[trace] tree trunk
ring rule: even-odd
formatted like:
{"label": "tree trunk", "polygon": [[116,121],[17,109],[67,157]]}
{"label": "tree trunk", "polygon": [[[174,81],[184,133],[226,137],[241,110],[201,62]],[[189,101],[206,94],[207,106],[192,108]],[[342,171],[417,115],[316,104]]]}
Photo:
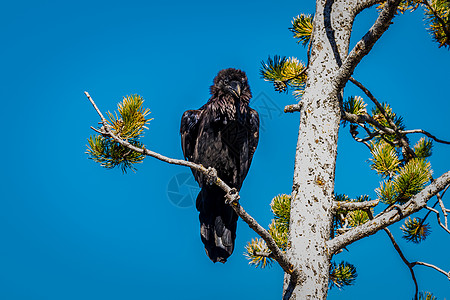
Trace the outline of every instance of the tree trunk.
{"label": "tree trunk", "polygon": [[334,78],[339,67],[347,55],[353,18],[350,7],[354,5],[354,1],[334,1],[318,0],[315,14],[309,67],[307,73],[308,77],[305,92],[301,100],[300,125],[296,151],[291,208],[289,241],[287,253],[292,263],[306,274],[306,281],[300,282],[294,287],[289,287],[289,275],[285,275],[284,294],[285,298],[302,300],[307,299],[327,299],[330,262],[330,256],[326,248],[326,242],[330,239],[332,220],[331,208],[334,197],[335,168],[336,162],[338,134],[341,117],[340,106],[341,95],[333,91]]}

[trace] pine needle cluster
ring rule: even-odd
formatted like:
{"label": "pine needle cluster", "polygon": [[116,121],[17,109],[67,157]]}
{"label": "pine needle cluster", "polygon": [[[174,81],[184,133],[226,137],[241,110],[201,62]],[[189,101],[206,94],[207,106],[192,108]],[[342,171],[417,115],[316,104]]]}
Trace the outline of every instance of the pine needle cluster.
{"label": "pine needle cluster", "polygon": [[439,43],[439,47],[443,47],[442,46],[450,48],[450,0],[433,0],[431,1],[427,1],[429,4],[424,6],[425,12],[425,19],[427,20],[429,27],[427,28],[430,33],[435,41]]}
{"label": "pine needle cluster", "polygon": [[301,14],[297,16],[292,20],[292,25],[293,26],[288,29],[293,33],[294,37],[294,38],[298,39],[298,43],[302,43],[303,46],[305,46],[310,42],[311,34],[312,36],[313,24],[313,20],[314,16],[305,14]]}
{"label": "pine needle cluster", "polygon": [[429,292],[420,292],[418,296],[418,300],[437,300],[437,297],[433,296],[433,294]]}
{"label": "pine needle cluster", "polygon": [[338,264],[332,262],[330,271],[329,288],[338,287],[336,288],[341,289],[345,286],[353,285],[355,280],[357,276],[357,272],[355,266],[347,262],[342,261]]}
{"label": "pine needle cluster", "polygon": [[[393,204],[397,203],[402,204],[421,191],[426,185],[430,179],[432,172],[430,163],[423,159],[419,158],[414,158],[402,166],[392,171],[395,175],[389,179],[381,183],[380,187],[376,189],[376,193],[381,201],[387,204]],[[390,160],[393,158],[388,158],[386,159]]]}
{"label": "pine needle cluster", "polygon": [[[107,120],[109,129],[117,136],[135,146],[142,148],[142,145],[139,140],[143,135],[144,129],[149,129],[145,126],[151,121],[147,117],[150,113],[150,109],[144,109],[143,106],[144,99],[138,95],[131,95],[123,98],[123,101],[118,104],[118,112],[111,113],[111,112],[106,113],[110,120]],[[116,142],[109,137],[98,134],[89,137],[86,154],[87,153],[89,158],[99,163],[103,167],[110,169],[118,167],[125,173],[129,169],[135,171],[135,164],[142,162],[145,157],[143,154],[130,150],[126,147]],[[103,126],[101,129],[105,129]]]}
{"label": "pine needle cluster", "polygon": [[272,82],[276,91],[281,92],[287,92],[289,88],[293,89],[294,96],[301,97],[305,88],[306,76],[303,71],[305,67],[297,58],[292,57],[288,58],[275,55],[272,59],[269,55],[267,62],[261,61],[262,66],[260,70],[261,77],[266,81]]}
{"label": "pine needle cluster", "polygon": [[431,232],[431,229],[429,224],[425,223],[423,219],[419,218],[414,218],[408,217],[410,218],[406,219],[404,224],[401,228],[401,229],[403,233],[403,238],[410,242],[416,243],[417,244],[426,239]]}

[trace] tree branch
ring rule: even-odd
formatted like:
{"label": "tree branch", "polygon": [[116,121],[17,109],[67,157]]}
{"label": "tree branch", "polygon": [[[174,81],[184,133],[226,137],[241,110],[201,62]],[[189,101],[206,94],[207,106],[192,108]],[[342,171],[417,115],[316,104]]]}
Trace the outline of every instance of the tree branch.
{"label": "tree branch", "polygon": [[351,123],[360,124],[368,123],[372,125],[387,134],[395,134],[395,130],[383,126],[377,121],[367,114],[363,114],[359,115],[353,114],[343,111],[342,115],[342,119],[343,119]]}
{"label": "tree branch", "polygon": [[379,202],[379,200],[372,200],[370,201],[359,202],[343,201],[334,201],[332,207],[332,211],[335,212],[339,210],[345,210],[349,211],[356,210],[365,210],[376,206]]}
{"label": "tree branch", "polygon": [[443,225],[440,219],[440,215],[439,211],[431,207],[426,206],[426,210],[427,209],[435,213],[436,213],[437,219],[437,220],[439,224],[443,229],[449,233],[450,233],[450,231],[446,225],[445,227],[444,223]]}
{"label": "tree branch", "polygon": [[448,171],[435,180],[420,192],[414,196],[407,202],[403,205],[398,207],[398,209],[388,211],[379,215],[374,219],[369,221],[364,224],[354,228],[350,231],[344,234],[340,235],[329,241],[327,243],[329,253],[332,254],[346,246],[358,240],[371,235],[404,218],[416,212],[425,207],[426,207],[427,201],[450,184],[450,171]]}
{"label": "tree branch", "polygon": [[365,9],[369,8],[376,4],[379,4],[385,1],[386,0],[359,0],[356,5],[355,8],[355,16],[361,12]]}
{"label": "tree branch", "polygon": [[373,46],[389,27],[398,7],[400,0],[387,0],[386,4],[380,13],[377,19],[373,25],[369,30],[350,52],[339,69],[335,81],[335,94],[337,94],[343,89],[354,70],[363,57],[369,53]]}
{"label": "tree branch", "polygon": [[417,300],[418,294],[418,286],[414,271],[413,270],[414,265],[409,262],[403,254],[400,248],[396,242],[394,237],[388,228],[384,228],[384,230],[388,235],[394,247],[400,256],[403,261],[408,267],[410,271],[411,275],[415,285],[415,299]]}
{"label": "tree branch", "polygon": [[364,92],[375,105],[385,118],[394,131],[402,146],[408,154],[409,153],[412,157],[416,157],[414,151],[410,148],[409,144],[399,131],[396,125],[387,113],[384,108],[381,104],[365,86],[352,77],[348,79]]}
{"label": "tree branch", "polygon": [[[237,201],[229,201],[229,204],[243,221],[247,223],[266,243],[269,249],[271,250],[273,257],[279,264],[287,274],[290,274],[291,278],[294,282],[300,281],[300,282],[304,281],[304,274],[294,267],[290,262],[285,253],[282,252],[277,246],[275,241],[266,229],[265,229],[252,217],[251,217]],[[121,145],[131,150],[145,155],[150,156],[167,163],[189,167],[207,176],[211,175],[212,168],[206,168],[200,164],[178,159],[173,159],[147,149],[145,147],[141,148],[135,146],[117,136],[112,130],[110,126],[87,91],[85,94],[101,118],[102,128],[96,131],[106,136],[108,136]],[[238,193],[219,178],[215,177],[214,183],[229,195],[235,194],[231,197],[235,199],[239,197]]]}
{"label": "tree branch", "polygon": [[420,133],[421,133],[431,138],[437,142],[445,144],[450,144],[450,142],[439,139],[433,135],[426,131],[421,129],[413,129],[415,130],[411,130],[399,131],[399,133],[403,134]]}
{"label": "tree branch", "polygon": [[411,266],[420,265],[421,265],[429,267],[434,269],[443,274],[450,280],[450,272],[446,272],[438,267],[428,263],[422,262],[417,261],[417,262],[410,263],[413,265]]}
{"label": "tree branch", "polygon": [[286,113],[291,113],[300,111],[303,104],[304,103],[300,102],[296,104],[293,104],[285,106],[284,111]]}

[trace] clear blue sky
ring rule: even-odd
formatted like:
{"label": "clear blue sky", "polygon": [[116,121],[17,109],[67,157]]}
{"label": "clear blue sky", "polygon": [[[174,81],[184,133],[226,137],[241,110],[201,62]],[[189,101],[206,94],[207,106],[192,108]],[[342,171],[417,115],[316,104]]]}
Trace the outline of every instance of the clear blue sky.
{"label": "clear blue sky", "polygon": [[[274,54],[293,56],[305,61],[305,49],[297,44],[288,30],[292,18],[298,13],[314,13],[314,1],[260,1],[256,4],[243,1],[213,2],[157,1],[68,1],[3,1],[0,12],[0,85],[2,122],[0,192],[0,298],[8,300],[29,299],[280,299],[283,273],[277,265],[264,271],[250,267],[242,254],[246,243],[255,235],[243,222],[239,221],[235,253],[225,265],[211,263],[205,254],[199,236],[198,214],[188,199],[175,205],[168,191],[176,191],[175,178],[183,181],[189,170],[148,159],[138,167],[138,173],[122,175],[120,170],[106,170],[88,159],[84,151],[87,137],[93,132],[88,127],[97,124],[98,117],[82,92],[88,90],[103,111],[113,110],[124,95],[138,93],[144,97],[154,119],[144,139],[148,148],[172,157],[182,158],[178,131],[180,118],[185,110],[200,107],[208,98],[213,77],[221,68],[234,67],[246,70],[254,97],[253,106],[260,111],[264,125],[255,157],[241,194],[244,207],[264,226],[270,222],[269,204],[272,196],[291,191],[298,114],[280,114],[282,107],[295,101],[290,95],[278,94],[259,75],[260,61]],[[421,11],[398,16],[388,32],[356,70],[354,76],[365,84],[381,101],[389,101],[397,113],[404,116],[408,128],[424,128],[444,139],[450,139],[450,105],[448,99],[450,52],[433,44],[423,25]],[[329,299],[412,299],[413,285],[407,267],[403,264],[383,232],[347,247],[349,251],[336,257],[336,261],[347,260],[357,266],[359,275],[355,285],[342,291],[332,289]],[[365,193],[374,198],[379,179],[366,163],[369,155],[365,147],[354,142],[345,127],[340,134],[336,191],[354,197]],[[449,238],[430,217],[433,234],[419,246],[404,243],[396,225],[393,230],[408,259],[433,263],[446,270],[450,269]],[[421,290],[433,291],[439,299],[450,298],[450,283],[444,276],[419,265],[416,272]],[[435,177],[450,169],[449,146],[436,145],[432,161]],[[375,9],[357,18],[352,44],[366,31],[375,17]],[[182,195],[196,192],[188,180],[178,192]],[[362,94],[349,86],[345,96]]]}

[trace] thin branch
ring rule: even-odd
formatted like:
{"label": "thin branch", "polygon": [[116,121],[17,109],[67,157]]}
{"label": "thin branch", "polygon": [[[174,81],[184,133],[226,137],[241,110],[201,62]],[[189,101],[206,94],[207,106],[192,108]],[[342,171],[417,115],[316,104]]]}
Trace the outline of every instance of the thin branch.
{"label": "thin branch", "polygon": [[373,95],[365,86],[352,77],[350,77],[349,80],[364,92],[368,97],[376,106],[378,109],[382,114],[394,131],[402,146],[406,151],[408,153],[413,157],[415,157],[415,153],[414,152],[409,145],[408,141],[405,139],[399,131],[396,125],[390,117],[385,110],[383,106]]}
{"label": "thin branch", "polygon": [[439,139],[433,135],[426,131],[421,129],[413,129],[415,130],[411,130],[399,131],[399,133],[403,134],[420,133],[425,135],[431,138],[437,142],[445,144],[450,144],[450,142]]}
{"label": "thin branch", "polygon": [[428,263],[422,262],[417,261],[417,262],[410,263],[414,266],[417,265],[421,265],[429,267],[434,269],[443,274],[450,280],[450,272],[446,272],[438,267]]}
{"label": "thin branch", "polygon": [[349,113],[345,111],[343,111],[342,115],[342,119],[343,119],[351,123],[360,124],[368,123],[379,129],[381,131],[387,134],[395,134],[395,132],[393,129],[382,126],[379,122],[374,119],[369,115],[365,113],[366,114],[362,114],[358,115]]}
{"label": "thin branch", "polygon": [[426,206],[426,210],[427,208],[428,210],[433,212],[436,213],[437,219],[437,220],[439,224],[443,229],[449,233],[450,233],[450,231],[447,226],[444,226],[444,223],[443,225],[440,219],[440,215],[439,211],[431,207]]}
{"label": "thin branch", "polygon": [[345,210],[349,211],[356,210],[363,210],[374,207],[379,204],[379,200],[372,200],[370,201],[359,202],[343,201],[334,201],[332,207],[332,211],[335,212],[339,210]]}
{"label": "thin branch", "polygon": [[362,58],[368,54],[374,45],[383,34],[389,27],[393,18],[394,18],[398,6],[401,0],[388,0],[383,8],[374,24],[369,30],[350,52],[348,56],[346,57],[335,78],[335,95],[339,94],[346,84],[356,67],[362,59]]}
{"label": "thin branch", "polygon": [[399,221],[404,218],[409,216],[425,207],[426,207],[427,201],[450,184],[450,171],[448,171],[435,180],[420,192],[414,196],[407,202],[396,210],[391,210],[381,214],[372,220],[354,228],[350,231],[334,238],[327,242],[329,253],[332,254],[350,244],[358,240],[371,235],[386,227]]}
{"label": "thin branch", "polygon": [[[238,215],[244,221],[264,240],[271,251],[274,258],[295,283],[298,281],[303,282],[305,276],[303,272],[301,272],[292,265],[286,255],[277,246],[275,241],[266,229],[265,229],[252,217],[251,217],[237,201],[228,201],[227,203],[231,206]],[[108,136],[121,145],[131,150],[145,155],[150,156],[167,163],[172,164],[190,167],[190,168],[202,173],[207,176],[211,176],[211,172],[217,174],[213,168],[206,168],[200,164],[178,159],[173,159],[147,149],[145,147],[141,148],[137,147],[122,139],[115,134],[99,109],[87,91],[85,94],[101,118],[103,126],[100,130],[101,134]],[[215,177],[214,183],[227,193],[227,197],[236,199],[240,197],[236,190],[227,185],[224,181],[217,177]]]}
{"label": "thin branch", "polygon": [[285,106],[284,111],[286,113],[291,113],[295,112],[300,111],[303,104],[304,103],[300,102],[296,104],[293,104]]}
{"label": "thin branch", "polygon": [[400,248],[396,242],[394,237],[388,228],[384,228],[384,230],[388,235],[394,247],[403,261],[408,267],[410,271],[411,275],[415,285],[415,299],[418,299],[418,286],[417,282],[413,269],[414,265],[409,262],[406,258],[402,252]]}

